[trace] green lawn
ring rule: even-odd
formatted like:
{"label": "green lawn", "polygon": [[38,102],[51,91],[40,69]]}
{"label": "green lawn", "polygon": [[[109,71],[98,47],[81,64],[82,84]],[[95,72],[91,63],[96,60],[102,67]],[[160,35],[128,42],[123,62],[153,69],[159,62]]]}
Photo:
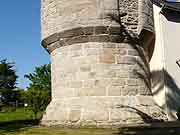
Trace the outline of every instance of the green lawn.
{"label": "green lawn", "polygon": [[18,109],[14,112],[0,113],[0,135],[180,135],[180,123],[164,123],[160,124],[160,127],[157,127],[152,124],[151,126],[146,126],[144,127],[142,126],[125,128],[117,129],[71,129],[55,127],[44,127],[38,126],[39,120],[32,120],[32,112],[29,111],[25,109],[21,108],[22,109]]}
{"label": "green lawn", "polygon": [[108,135],[112,134],[112,130],[104,129],[65,129],[54,127],[49,128],[45,127],[29,127],[27,128],[23,128],[15,131],[13,130],[9,131],[5,130],[0,130],[0,134],[3,135]]}
{"label": "green lawn", "polygon": [[22,108],[17,110],[13,112],[0,113],[0,135],[104,135],[108,133],[108,134],[113,130],[107,129],[64,129],[56,127],[42,127],[38,126],[39,120],[32,120],[32,112],[31,112],[26,109]]}
{"label": "green lawn", "polygon": [[28,120],[32,119],[32,112],[24,108],[19,108],[14,111],[12,112],[0,112],[0,123],[5,122],[10,122],[16,120]]}
{"label": "green lawn", "polygon": [[136,128],[131,128],[113,129],[70,129],[54,127],[29,127],[19,128],[15,127],[17,128],[8,128],[0,129],[0,135],[180,135],[180,129],[178,128],[167,128],[163,127],[159,128],[144,128],[140,127]]}

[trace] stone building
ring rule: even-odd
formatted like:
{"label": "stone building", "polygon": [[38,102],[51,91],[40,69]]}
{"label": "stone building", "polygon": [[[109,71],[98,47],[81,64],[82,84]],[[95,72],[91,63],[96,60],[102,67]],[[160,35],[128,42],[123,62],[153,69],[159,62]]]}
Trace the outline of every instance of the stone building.
{"label": "stone building", "polygon": [[64,0],[41,0],[42,38],[42,44],[50,54],[52,65],[52,100],[42,120],[42,124],[49,125],[80,126],[104,126],[117,125],[131,123],[136,123],[149,122],[161,120],[166,120],[166,115],[163,110],[156,105],[153,99],[151,90],[149,62],[153,53],[155,41],[155,36],[153,16],[153,4],[151,0]]}

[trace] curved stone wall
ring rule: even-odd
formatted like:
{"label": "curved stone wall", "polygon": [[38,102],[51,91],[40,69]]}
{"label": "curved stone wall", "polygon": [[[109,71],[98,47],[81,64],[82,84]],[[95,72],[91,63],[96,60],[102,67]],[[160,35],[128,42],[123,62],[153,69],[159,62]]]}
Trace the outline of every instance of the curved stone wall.
{"label": "curved stone wall", "polygon": [[[43,45],[51,55],[52,67],[52,102],[48,107],[46,113],[43,118],[42,123],[48,125],[56,124],[65,125],[81,125],[79,126],[94,125],[98,126],[105,125],[115,125],[127,123],[134,123],[152,121],[155,119],[167,119],[161,111],[154,103],[151,94],[150,87],[149,74],[148,53],[145,45],[144,38],[140,38],[138,31],[149,31],[153,34],[153,30],[147,29],[149,25],[152,29],[153,24],[142,23],[141,18],[146,17],[149,22],[152,16],[142,11],[142,2],[149,2],[149,0],[120,0],[119,7],[116,0],[42,0],[42,31]],[[148,33],[145,38],[151,37]],[[148,7],[152,7],[152,2]]]}
{"label": "curved stone wall", "polygon": [[[137,0],[120,0],[118,9],[118,0],[80,0],[76,1],[72,0],[42,0],[42,37],[43,39],[53,34],[72,29],[82,27],[82,28],[87,27],[103,26],[114,27],[119,27],[118,18],[119,20],[119,13],[121,14],[125,13],[128,15],[123,16],[122,23],[123,24],[130,29],[136,31],[138,22],[138,13],[140,9],[139,9]],[[143,14],[147,16],[147,13]]]}

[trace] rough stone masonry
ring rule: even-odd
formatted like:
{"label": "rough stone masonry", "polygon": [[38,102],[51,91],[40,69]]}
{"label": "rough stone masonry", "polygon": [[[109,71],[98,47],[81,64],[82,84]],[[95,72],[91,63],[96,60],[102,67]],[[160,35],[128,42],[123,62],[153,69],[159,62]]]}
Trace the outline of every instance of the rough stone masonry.
{"label": "rough stone masonry", "polygon": [[42,44],[50,54],[52,65],[52,100],[45,113],[42,120],[42,124],[47,125],[78,126],[98,126],[96,127],[117,125],[131,123],[135,123],[150,122],[156,120],[166,120],[166,116],[158,106],[154,102],[152,98],[151,89],[149,67],[149,61],[152,54],[154,42],[154,32],[153,19],[152,2],[149,0],[41,0]]}

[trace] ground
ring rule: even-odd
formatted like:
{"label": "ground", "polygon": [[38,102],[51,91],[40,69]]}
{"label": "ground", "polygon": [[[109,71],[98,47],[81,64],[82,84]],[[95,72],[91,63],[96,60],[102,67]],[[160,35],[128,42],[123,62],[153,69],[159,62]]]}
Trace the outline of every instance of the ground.
{"label": "ground", "polygon": [[67,128],[53,127],[43,127],[38,125],[39,120],[32,120],[32,112],[28,111],[27,109],[21,108],[22,109],[18,109],[14,112],[12,112],[0,113],[0,135],[180,135],[180,123],[178,122],[174,122],[155,124],[150,123],[145,125],[129,125],[128,127],[124,127],[111,129],[100,129],[94,128],[74,129]]}

